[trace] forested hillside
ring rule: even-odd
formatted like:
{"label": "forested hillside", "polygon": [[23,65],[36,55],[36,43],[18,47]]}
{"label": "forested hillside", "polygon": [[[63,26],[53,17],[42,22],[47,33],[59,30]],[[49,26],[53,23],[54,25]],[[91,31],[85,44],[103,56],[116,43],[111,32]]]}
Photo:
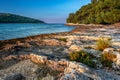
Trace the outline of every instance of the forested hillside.
{"label": "forested hillside", "polygon": [[35,19],[30,18],[17,15],[13,14],[5,13],[0,13],[0,23],[45,23],[43,21]]}
{"label": "forested hillside", "polygon": [[81,23],[86,24],[91,24],[89,23],[98,24],[111,24],[115,23],[120,22],[120,0],[92,0],[90,1],[92,2],[87,5],[82,6],[79,10],[74,13],[70,13],[68,18],[67,19],[67,23],[76,23],[83,24]]}

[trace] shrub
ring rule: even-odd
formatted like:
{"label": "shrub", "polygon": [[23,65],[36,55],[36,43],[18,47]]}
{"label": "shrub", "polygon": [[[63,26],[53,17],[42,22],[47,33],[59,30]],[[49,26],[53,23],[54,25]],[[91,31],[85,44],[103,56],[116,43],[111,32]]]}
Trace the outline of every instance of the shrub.
{"label": "shrub", "polygon": [[74,61],[78,61],[79,57],[79,55],[76,51],[76,53],[70,53],[69,56],[70,56],[70,60]]}
{"label": "shrub", "polygon": [[80,50],[82,51],[70,53],[70,60],[75,61],[77,61],[87,65],[91,67],[94,67],[95,69],[96,66],[93,61],[93,56],[88,53],[85,53],[87,52]]}
{"label": "shrub", "polygon": [[103,51],[104,49],[110,47],[111,45],[111,39],[110,38],[106,38],[102,37],[98,39],[96,43],[96,49],[99,50]]}
{"label": "shrub", "polygon": [[101,62],[104,67],[110,67],[111,69],[113,61],[116,59],[116,55],[112,53],[107,53],[107,52],[101,55]]}
{"label": "shrub", "polygon": [[67,39],[65,38],[60,38],[57,40],[67,42]]}

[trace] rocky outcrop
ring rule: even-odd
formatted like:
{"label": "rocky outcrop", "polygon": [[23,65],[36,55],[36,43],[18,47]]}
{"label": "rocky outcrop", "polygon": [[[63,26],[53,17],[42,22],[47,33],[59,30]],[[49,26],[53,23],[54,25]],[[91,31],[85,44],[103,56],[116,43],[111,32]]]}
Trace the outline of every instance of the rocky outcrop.
{"label": "rocky outcrop", "polygon": [[31,54],[30,56],[30,60],[35,63],[39,65],[40,64],[46,65],[50,67],[51,69],[59,71],[63,71],[67,65],[67,62],[63,60],[60,61],[56,60],[50,60],[45,56],[38,56],[40,55]]}
{"label": "rocky outcrop", "polygon": [[[97,80],[107,80],[105,79],[110,80],[119,80],[120,77],[114,74],[106,72],[107,71],[100,70],[96,70],[89,67],[81,63],[73,62],[65,60],[64,61],[62,60],[57,61],[53,60],[50,60],[43,56],[39,56],[37,55],[31,54],[31,57],[32,61],[38,64],[45,64],[51,68],[52,69],[60,71],[63,71],[63,73],[62,77],[59,78],[59,80],[92,80],[90,79]],[[64,65],[64,69],[61,69],[61,67],[63,67]]]}
{"label": "rocky outcrop", "polygon": [[[115,49],[112,48],[108,48],[104,49],[104,50],[102,54],[107,54],[105,53],[109,54],[109,58],[111,58],[113,62],[112,64],[112,68],[113,72],[117,73],[115,74],[120,74],[120,53],[113,50]],[[110,55],[111,55],[111,56],[110,57]]]}
{"label": "rocky outcrop", "polygon": [[25,61],[21,61],[17,63],[17,62],[13,64],[12,62],[11,66],[8,66],[7,68],[0,70],[0,78],[4,80],[4,79],[8,79],[9,80],[9,77],[13,78],[16,77],[17,79],[15,80],[22,80],[17,78],[21,78],[25,77],[26,79],[24,80],[33,80],[37,77],[36,76],[35,72],[39,67],[33,63],[29,60],[23,60]]}

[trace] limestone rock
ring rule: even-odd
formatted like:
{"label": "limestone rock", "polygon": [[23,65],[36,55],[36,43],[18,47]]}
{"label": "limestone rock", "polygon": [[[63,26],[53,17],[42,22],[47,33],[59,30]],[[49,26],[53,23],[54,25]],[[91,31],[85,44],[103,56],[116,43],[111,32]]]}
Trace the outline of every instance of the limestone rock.
{"label": "limestone rock", "polygon": [[40,65],[41,64],[48,66],[52,69],[55,70],[59,71],[63,71],[65,68],[67,64],[67,62],[63,60],[64,61],[59,61],[49,60],[46,56],[42,56],[33,54],[29,55],[32,57],[30,58],[32,62],[33,62]]}
{"label": "limestone rock", "polygon": [[43,56],[39,56],[34,54],[30,54],[30,57],[31,61],[37,64],[45,64],[45,63],[47,59],[47,57]]}
{"label": "limestone rock", "polygon": [[65,44],[68,46],[72,45],[72,41],[69,41]]}
{"label": "limestone rock", "polygon": [[75,45],[71,45],[69,48],[69,50],[74,51],[79,51],[83,49],[79,46]]}
{"label": "limestone rock", "polygon": [[59,41],[54,39],[46,39],[45,41],[44,39],[44,44],[47,45],[53,46],[58,45],[59,45]]}
{"label": "limestone rock", "polygon": [[84,49],[84,51],[98,58],[99,56],[100,58],[100,54],[103,52],[93,49]]}
{"label": "limestone rock", "polygon": [[101,70],[96,70],[88,67],[83,64],[75,62],[69,62],[68,65],[64,71],[64,75],[59,79],[62,80],[119,80],[120,78],[120,76],[116,75],[112,73]]}
{"label": "limestone rock", "polygon": [[120,54],[115,54],[117,55],[116,60],[113,64],[112,63],[113,68],[117,74],[120,74]]}
{"label": "limestone rock", "polygon": [[104,48],[103,54],[106,53],[108,53],[116,55],[115,64],[120,66],[120,56],[119,52],[117,52],[113,51],[113,48],[106,48],[105,50]]}
{"label": "limestone rock", "polygon": [[48,74],[46,74],[48,75],[40,80],[54,80],[56,79],[52,76]]}
{"label": "limestone rock", "polygon": [[111,48],[107,48],[103,50],[103,54],[106,53],[113,53],[113,50],[115,49]]}
{"label": "limestone rock", "polygon": [[120,66],[120,54],[117,54],[116,63],[116,64]]}
{"label": "limestone rock", "polygon": [[[84,65],[80,63],[72,62],[70,62],[68,66],[64,71],[64,76],[62,76],[60,80],[80,80],[81,76],[83,78],[81,80],[85,79],[86,80],[91,80],[89,79],[94,77],[94,79],[97,79],[97,76],[96,78],[95,75],[92,71],[89,71],[89,68]],[[99,76],[98,78],[99,79]]]}
{"label": "limestone rock", "polygon": [[59,80],[92,80],[92,79],[84,75],[77,72],[78,71],[73,70],[70,74],[66,74],[65,77],[61,77],[61,79]]}

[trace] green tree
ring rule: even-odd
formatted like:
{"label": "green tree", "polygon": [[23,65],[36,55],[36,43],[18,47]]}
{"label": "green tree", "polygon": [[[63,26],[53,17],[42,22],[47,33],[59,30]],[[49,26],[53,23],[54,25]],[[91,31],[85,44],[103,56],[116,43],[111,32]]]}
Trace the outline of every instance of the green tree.
{"label": "green tree", "polygon": [[72,23],[82,23],[86,24],[90,23],[99,24],[111,24],[115,23],[120,22],[120,0],[91,0],[91,3],[87,5],[82,6],[77,12],[70,14],[68,18],[67,17],[67,22]]}

